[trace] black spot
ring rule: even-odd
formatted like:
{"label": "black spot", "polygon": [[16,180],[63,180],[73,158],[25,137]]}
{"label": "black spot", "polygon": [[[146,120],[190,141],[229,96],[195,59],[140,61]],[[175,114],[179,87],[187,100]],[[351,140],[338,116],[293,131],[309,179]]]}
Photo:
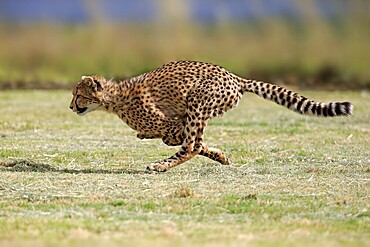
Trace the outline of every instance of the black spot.
{"label": "black spot", "polygon": [[335,116],[335,110],[333,104],[334,103],[329,103],[328,110],[328,115],[332,117]]}
{"label": "black spot", "polygon": [[327,117],[328,115],[328,109],[327,105],[325,105],[322,110],[323,110],[323,116]]}
{"label": "black spot", "polygon": [[316,112],[317,110],[317,115],[320,115],[318,116],[322,115],[322,109],[321,105],[317,105]]}
{"label": "black spot", "polygon": [[202,138],[201,137],[197,137],[196,140],[196,142],[200,143],[201,141],[202,143]]}
{"label": "black spot", "polygon": [[344,102],[340,104],[344,105],[345,111],[341,113],[344,115],[350,115],[351,113],[352,104],[349,102]]}
{"label": "black spot", "polygon": [[315,103],[312,105],[311,111],[314,115],[316,112],[317,106]]}
{"label": "black spot", "polygon": [[281,102],[281,105],[285,105],[286,102],[284,98]]}
{"label": "black spot", "polygon": [[293,98],[292,100],[292,104],[293,104],[297,103],[298,99],[297,98]]}
{"label": "black spot", "polygon": [[284,95],[282,92],[280,95],[279,93],[279,98],[282,99],[283,99]]}
{"label": "black spot", "polygon": [[307,113],[309,109],[310,105],[311,107],[311,103],[312,102],[308,101],[304,108],[304,112]]}
{"label": "black spot", "polygon": [[302,112],[301,109],[302,103],[303,105],[303,100],[302,100],[298,102],[297,106],[297,110],[300,112]]}
{"label": "black spot", "polygon": [[335,110],[336,115],[342,115],[343,114],[341,110],[341,106],[340,108],[341,104],[339,103],[335,103],[335,107],[334,112]]}

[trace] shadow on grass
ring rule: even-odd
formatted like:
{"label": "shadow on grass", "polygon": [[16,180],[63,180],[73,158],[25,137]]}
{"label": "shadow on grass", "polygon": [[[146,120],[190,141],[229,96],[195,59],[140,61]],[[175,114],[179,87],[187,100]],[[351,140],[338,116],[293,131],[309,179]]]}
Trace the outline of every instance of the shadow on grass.
{"label": "shadow on grass", "polygon": [[50,172],[67,173],[76,174],[80,173],[89,174],[144,174],[149,172],[141,170],[119,169],[95,169],[91,168],[83,169],[67,169],[69,168],[62,169],[54,168],[47,164],[41,163],[37,163],[33,161],[27,160],[17,160],[13,161],[5,162],[0,162],[0,171],[23,172]]}

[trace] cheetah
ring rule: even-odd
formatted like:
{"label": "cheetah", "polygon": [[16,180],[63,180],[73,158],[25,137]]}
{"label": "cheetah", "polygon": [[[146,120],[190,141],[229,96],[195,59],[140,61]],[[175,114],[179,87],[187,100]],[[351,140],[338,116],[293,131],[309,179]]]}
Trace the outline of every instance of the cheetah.
{"label": "cheetah", "polygon": [[328,117],[352,115],[353,105],[349,102],[333,102],[323,103],[314,101],[282,87],[261,81],[241,78],[220,66],[208,63],[193,61],[176,61],[165,64],[156,69],[133,78],[119,81],[109,80],[99,76],[83,76],[73,90],[73,96],[70,106],[71,110],[81,116],[96,110],[103,110],[115,114],[130,127],[137,131],[137,137],[141,139],[148,139],[161,138],[166,145],[173,146],[181,146],[178,152],[164,160],[151,163],[146,169],[153,171],[164,172],[187,161],[197,155],[201,155],[225,165],[229,164],[230,160],[221,150],[210,147],[203,142],[203,137],[205,129],[209,120],[235,107],[245,92],[251,92],[285,107],[300,114]]}

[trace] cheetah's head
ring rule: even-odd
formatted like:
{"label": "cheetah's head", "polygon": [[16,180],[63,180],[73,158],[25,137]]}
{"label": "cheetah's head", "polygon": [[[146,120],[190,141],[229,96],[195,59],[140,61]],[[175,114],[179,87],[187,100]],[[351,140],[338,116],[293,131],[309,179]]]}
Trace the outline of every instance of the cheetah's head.
{"label": "cheetah's head", "polygon": [[103,84],[106,80],[104,78],[97,76],[82,76],[80,81],[74,88],[72,93],[73,97],[69,107],[71,110],[81,116],[87,113],[95,110],[101,107]]}

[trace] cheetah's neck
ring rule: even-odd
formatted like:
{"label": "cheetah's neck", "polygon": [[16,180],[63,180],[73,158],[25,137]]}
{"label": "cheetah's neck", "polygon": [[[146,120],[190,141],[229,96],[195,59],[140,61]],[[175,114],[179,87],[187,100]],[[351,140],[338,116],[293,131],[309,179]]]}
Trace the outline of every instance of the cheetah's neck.
{"label": "cheetah's neck", "polygon": [[135,83],[145,78],[145,74],[121,81],[117,82],[112,80],[108,80],[104,83],[103,88],[104,88],[103,92],[102,103],[103,106],[106,111],[111,112],[118,113],[117,110],[122,110],[126,108],[129,104],[131,93]]}
{"label": "cheetah's neck", "polygon": [[123,82],[119,82],[111,81],[111,80],[106,82],[103,86],[104,90],[102,92],[103,94],[101,103],[105,110],[109,112],[115,112],[116,110],[121,108],[125,106],[130,94],[131,88],[131,84],[124,81]]}

